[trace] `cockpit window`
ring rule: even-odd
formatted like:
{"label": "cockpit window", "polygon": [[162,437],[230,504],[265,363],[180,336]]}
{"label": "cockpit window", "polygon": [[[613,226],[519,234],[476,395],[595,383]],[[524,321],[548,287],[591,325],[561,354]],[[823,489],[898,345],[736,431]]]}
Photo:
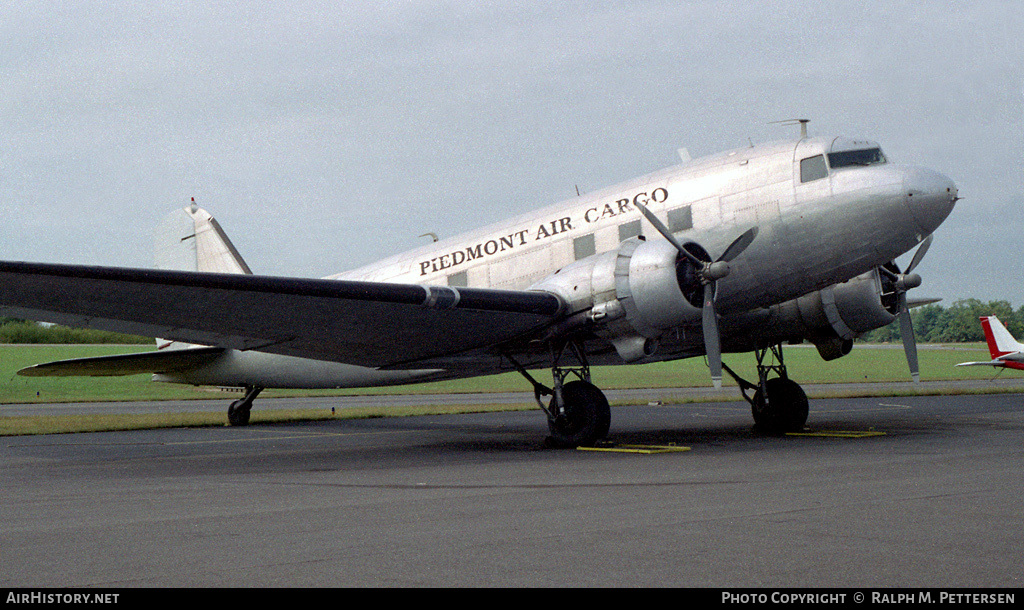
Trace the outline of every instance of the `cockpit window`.
{"label": "cockpit window", "polygon": [[842,151],[828,154],[828,159],[830,167],[834,169],[843,167],[854,166],[864,166],[878,164],[884,164],[886,160],[880,148],[870,148],[870,149]]}
{"label": "cockpit window", "polygon": [[800,161],[800,182],[804,183],[820,179],[827,177],[828,172],[823,154],[803,159]]}

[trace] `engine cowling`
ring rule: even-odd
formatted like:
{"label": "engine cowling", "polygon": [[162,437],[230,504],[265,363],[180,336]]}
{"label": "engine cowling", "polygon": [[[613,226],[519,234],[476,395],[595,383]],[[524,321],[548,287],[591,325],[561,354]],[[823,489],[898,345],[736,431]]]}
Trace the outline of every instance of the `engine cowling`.
{"label": "engine cowling", "polygon": [[[642,237],[621,242],[617,249],[592,256],[570,264],[530,288],[556,293],[567,303],[576,323],[585,324],[597,335],[609,341],[624,361],[633,362],[654,354],[660,337],[669,329],[700,324],[702,287],[693,266],[683,259],[672,245],[662,240],[646,241]],[[727,340],[729,350],[743,351],[785,341],[811,340],[824,360],[833,360],[849,353],[857,336],[892,323],[899,312],[894,283],[874,269],[845,282],[836,284],[763,310],[738,317]],[[684,245],[701,259],[708,259],[707,253],[694,243]]]}
{"label": "engine cowling", "polygon": [[849,354],[854,339],[861,334],[891,324],[895,319],[898,308],[891,283],[879,274],[877,268],[847,281],[833,285],[772,307],[766,326],[774,334],[779,335],[769,340],[797,340],[806,338],[816,345],[823,359],[830,360]]}
{"label": "engine cowling", "polygon": [[[555,293],[568,303],[571,311],[577,314],[584,312],[595,333],[611,342],[622,359],[630,363],[655,353],[658,337],[671,328],[701,321],[701,285],[694,269],[672,245],[662,240],[647,241],[642,238],[634,238],[622,242],[616,250],[595,255],[568,265],[530,288]],[[706,258],[708,254],[694,244],[686,244],[696,256]]]}

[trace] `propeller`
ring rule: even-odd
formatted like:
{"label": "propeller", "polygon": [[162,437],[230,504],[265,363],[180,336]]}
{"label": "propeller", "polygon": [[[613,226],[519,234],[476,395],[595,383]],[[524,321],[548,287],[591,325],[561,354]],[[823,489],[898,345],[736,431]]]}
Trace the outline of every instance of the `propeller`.
{"label": "propeller", "polygon": [[921,243],[906,270],[902,273],[893,265],[895,272],[885,267],[879,267],[880,272],[887,276],[893,283],[898,301],[898,310],[897,317],[899,321],[901,335],[908,364],[914,383],[920,383],[918,357],[914,332],[906,296],[907,291],[921,285],[921,277],[917,274],[912,272],[920,263],[932,242],[933,236],[929,235]]}
{"label": "propeller", "polygon": [[662,236],[666,238],[694,268],[703,287],[702,327],[706,353],[713,383],[715,388],[721,388],[722,369],[721,346],[715,303],[717,281],[727,276],[730,272],[729,263],[745,250],[757,236],[758,230],[756,226],[746,231],[730,244],[719,258],[713,262],[702,260],[685,248],[665,225],[644,205],[638,202],[634,202],[644,216]]}

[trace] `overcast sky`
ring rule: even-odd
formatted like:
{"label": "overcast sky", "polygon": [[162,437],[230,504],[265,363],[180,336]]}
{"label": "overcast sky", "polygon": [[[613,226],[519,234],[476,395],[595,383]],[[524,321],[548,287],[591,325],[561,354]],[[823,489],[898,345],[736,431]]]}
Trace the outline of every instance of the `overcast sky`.
{"label": "overcast sky", "polygon": [[769,123],[795,117],[811,118],[811,135],[842,134],[879,140],[890,159],[934,168],[956,180],[962,197],[919,269],[925,281],[914,297],[1002,299],[1024,306],[1024,41],[1024,3],[1014,0],[959,2],[668,2],[600,3],[371,2],[55,2],[6,0],[0,8],[0,193],[5,211],[0,249],[2,259],[151,267],[153,226],[167,213],[194,198],[220,221],[255,273],[320,277],[423,244],[426,230],[446,236],[571,197],[674,164],[681,146],[695,156],[795,135],[796,129]]}

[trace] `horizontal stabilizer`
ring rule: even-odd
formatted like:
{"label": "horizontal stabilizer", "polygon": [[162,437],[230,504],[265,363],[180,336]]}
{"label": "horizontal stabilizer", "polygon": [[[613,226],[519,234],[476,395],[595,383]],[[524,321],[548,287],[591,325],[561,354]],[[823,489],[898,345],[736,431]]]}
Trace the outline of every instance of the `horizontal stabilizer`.
{"label": "horizontal stabilizer", "polygon": [[985,362],[966,362],[957,364],[956,366],[995,366],[999,367],[1007,365],[1005,361],[999,359]]}
{"label": "horizontal stabilizer", "polygon": [[34,377],[57,376],[118,376],[148,373],[166,373],[194,367],[208,363],[220,356],[225,350],[219,346],[188,349],[137,353],[63,360],[40,364],[24,368],[18,371],[19,375]]}

